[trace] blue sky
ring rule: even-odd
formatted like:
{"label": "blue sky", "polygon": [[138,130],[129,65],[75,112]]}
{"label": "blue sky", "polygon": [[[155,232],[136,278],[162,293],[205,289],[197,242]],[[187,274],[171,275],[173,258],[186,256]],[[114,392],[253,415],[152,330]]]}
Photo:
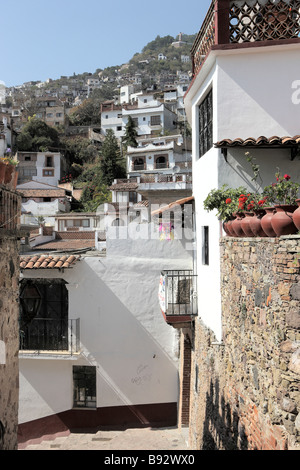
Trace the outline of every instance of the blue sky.
{"label": "blue sky", "polygon": [[212,0],[151,0],[147,2],[138,0],[90,0],[86,1],[78,0],[0,0],[2,51],[0,70],[0,79],[7,86],[19,85],[27,81],[36,80],[56,79],[63,75],[71,76],[73,73],[94,72],[97,68],[125,64],[136,52],[140,52],[147,43],[155,39],[158,34],[162,37],[168,35],[175,37],[180,33],[193,34],[198,32],[210,4]]}

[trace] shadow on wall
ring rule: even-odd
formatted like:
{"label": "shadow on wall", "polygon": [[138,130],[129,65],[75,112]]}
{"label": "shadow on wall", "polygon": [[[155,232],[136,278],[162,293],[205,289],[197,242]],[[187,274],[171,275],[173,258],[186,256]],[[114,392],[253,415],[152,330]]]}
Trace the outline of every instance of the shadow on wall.
{"label": "shadow on wall", "polygon": [[224,396],[220,396],[219,380],[215,380],[215,384],[210,383],[210,392],[206,394],[206,406],[203,430],[203,439],[202,450],[248,450],[248,441],[244,427],[240,422],[237,412],[232,410],[230,404],[225,401]]}

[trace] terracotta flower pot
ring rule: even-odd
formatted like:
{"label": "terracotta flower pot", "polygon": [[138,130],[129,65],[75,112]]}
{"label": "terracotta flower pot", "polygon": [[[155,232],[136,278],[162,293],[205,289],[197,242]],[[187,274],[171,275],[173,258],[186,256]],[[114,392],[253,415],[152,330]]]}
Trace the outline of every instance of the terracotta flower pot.
{"label": "terracotta flower pot", "polygon": [[244,219],[244,214],[242,213],[237,213],[235,218],[233,221],[231,226],[233,230],[234,234],[234,236],[239,237],[244,237],[245,235],[242,229],[241,224],[243,217]]}
{"label": "terracotta flower pot", "polygon": [[297,206],[287,205],[275,205],[276,212],[273,216],[271,223],[273,229],[277,236],[287,235],[296,233],[298,230],[293,221],[293,213],[297,208]]}
{"label": "terracotta flower pot", "polygon": [[254,233],[251,229],[250,223],[251,225],[251,220],[254,215],[252,212],[246,212],[244,217],[241,222],[241,226],[244,233],[246,237],[254,237]]}
{"label": "terracotta flower pot", "polygon": [[258,209],[260,210],[254,210],[254,215],[252,219],[250,221],[250,227],[255,237],[267,237],[267,235],[264,231],[261,224],[262,218],[265,214],[265,212],[266,211]]}
{"label": "terracotta flower pot", "polygon": [[223,222],[223,229],[225,232],[227,236],[231,236],[231,234],[230,230],[228,226],[228,221],[224,221],[226,222]]}
{"label": "terracotta flower pot", "polygon": [[299,231],[300,229],[300,199],[297,199],[296,202],[298,206],[298,207],[293,213],[293,222],[295,226],[296,226]]}
{"label": "terracotta flower pot", "polygon": [[235,233],[232,227],[232,224],[234,220],[234,218],[233,218],[229,220],[227,224],[227,228],[229,232],[231,237],[234,237],[235,235]]}
{"label": "terracotta flower pot", "polygon": [[272,227],[271,223],[273,216],[275,213],[275,207],[267,207],[266,209],[265,207],[266,214],[262,217],[261,222],[261,224],[262,228],[268,237],[276,237],[276,234]]}

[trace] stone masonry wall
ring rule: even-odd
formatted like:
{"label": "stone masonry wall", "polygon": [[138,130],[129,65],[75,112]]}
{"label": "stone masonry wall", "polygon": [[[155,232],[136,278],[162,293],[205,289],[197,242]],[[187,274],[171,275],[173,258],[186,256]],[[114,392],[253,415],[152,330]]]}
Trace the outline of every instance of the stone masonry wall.
{"label": "stone masonry wall", "polygon": [[18,324],[19,310],[18,304],[19,292],[19,258],[18,245],[16,237],[9,237],[3,230],[0,234],[0,450],[17,450],[18,410],[19,380],[19,364],[18,360],[19,340],[19,328]]}
{"label": "stone masonry wall", "polygon": [[267,238],[247,239],[221,238],[221,278],[223,341],[218,345],[213,335],[198,318],[195,324],[192,369],[190,420],[190,444],[193,449],[217,449],[280,450],[300,448],[300,263],[300,236],[289,236],[276,239]]}

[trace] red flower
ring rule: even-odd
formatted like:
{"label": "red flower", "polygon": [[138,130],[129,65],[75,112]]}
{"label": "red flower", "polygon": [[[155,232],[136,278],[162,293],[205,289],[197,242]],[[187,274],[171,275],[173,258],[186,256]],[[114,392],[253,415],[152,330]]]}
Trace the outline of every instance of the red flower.
{"label": "red flower", "polygon": [[232,202],[231,198],[227,198],[226,200],[226,204],[228,204]]}
{"label": "red flower", "polygon": [[288,181],[291,177],[287,174],[285,174],[284,177],[284,179]]}

